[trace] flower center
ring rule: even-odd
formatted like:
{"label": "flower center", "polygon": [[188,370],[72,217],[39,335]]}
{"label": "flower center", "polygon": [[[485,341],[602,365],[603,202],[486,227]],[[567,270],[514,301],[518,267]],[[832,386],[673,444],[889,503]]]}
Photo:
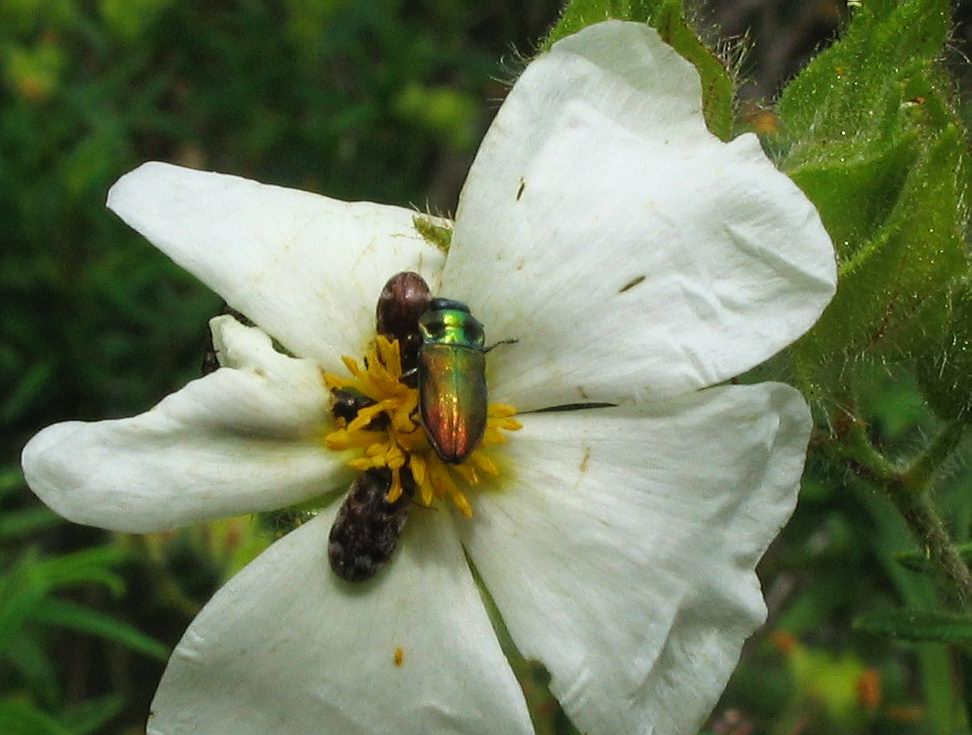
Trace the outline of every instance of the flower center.
{"label": "flower center", "polygon": [[379,334],[364,359],[364,368],[353,358],[346,356],[341,358],[351,377],[346,377],[326,372],[323,378],[337,401],[337,395],[358,397],[358,404],[346,417],[335,411],[339,428],[324,437],[325,446],[334,451],[357,450],[358,454],[347,464],[360,471],[388,467],[392,478],[386,499],[390,504],[399,499],[409,484],[414,483],[419,501],[429,507],[438,499],[449,499],[467,519],[472,516],[472,507],[463,488],[479,485],[482,475],[497,476],[500,472],[490,454],[490,448],[507,440],[501,430],[516,431],[522,426],[514,417],[517,412],[514,407],[503,404],[489,404],[487,411],[486,427],[479,445],[459,463],[447,463],[440,458],[430,442],[420,417],[418,389],[409,386],[403,379],[401,348],[397,340]]}

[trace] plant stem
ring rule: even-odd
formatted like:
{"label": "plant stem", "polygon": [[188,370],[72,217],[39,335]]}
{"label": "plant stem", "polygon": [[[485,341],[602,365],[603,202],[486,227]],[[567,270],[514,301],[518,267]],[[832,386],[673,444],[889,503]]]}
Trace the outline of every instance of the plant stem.
{"label": "plant stem", "polygon": [[935,510],[928,495],[905,491],[900,488],[887,487],[890,497],[908,525],[916,539],[923,548],[951,602],[966,610],[972,600],[972,575],[949,535],[944,523]]}
{"label": "plant stem", "polygon": [[967,423],[960,421],[953,421],[946,426],[918,458],[914,460],[910,467],[902,473],[902,480],[904,487],[915,492],[920,492],[927,488],[930,480],[960,443]]}
{"label": "plant stem", "polygon": [[928,492],[932,479],[961,441],[965,426],[959,422],[950,423],[907,468],[901,469],[891,462],[873,446],[868,437],[863,423],[854,420],[839,439],[832,452],[860,477],[885,491],[903,517],[921,548],[925,551],[940,583],[952,603],[966,610],[972,603],[972,575],[951,538],[945,525],[935,509]]}

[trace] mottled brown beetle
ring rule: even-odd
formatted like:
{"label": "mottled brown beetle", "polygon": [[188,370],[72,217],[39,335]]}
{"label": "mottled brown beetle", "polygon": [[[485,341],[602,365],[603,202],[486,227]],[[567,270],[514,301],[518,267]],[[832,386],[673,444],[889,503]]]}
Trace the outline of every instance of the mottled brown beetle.
{"label": "mottled brown beetle", "polygon": [[404,526],[415,488],[414,481],[406,467],[401,470],[403,493],[395,502],[388,502],[387,496],[392,480],[391,471],[386,467],[369,469],[360,475],[352,484],[347,495],[338,512],[329,535],[328,554],[331,567],[338,576],[350,582],[362,582],[368,580],[391,558]]}

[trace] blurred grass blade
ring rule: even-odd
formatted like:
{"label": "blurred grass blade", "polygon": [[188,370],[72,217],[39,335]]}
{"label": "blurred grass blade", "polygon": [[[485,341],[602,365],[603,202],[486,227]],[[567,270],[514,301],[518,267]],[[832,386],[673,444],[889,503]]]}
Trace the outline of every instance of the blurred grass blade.
{"label": "blurred grass blade", "polygon": [[31,621],[44,625],[67,628],[87,633],[116,642],[149,657],[162,661],[167,659],[170,650],[164,644],[123,622],[92,609],[67,600],[51,598],[42,601],[36,608]]}
{"label": "blurred grass blade", "polygon": [[53,706],[58,702],[61,696],[61,689],[55,664],[35,636],[23,633],[12,638],[2,656],[4,666],[17,673],[37,700],[46,707]]}
{"label": "blurred grass blade", "polygon": [[23,417],[39,402],[38,400],[50,385],[55,375],[55,370],[53,362],[49,361],[36,366],[20,379],[17,384],[5,397],[0,403],[0,422],[9,424]]}
{"label": "blurred grass blade", "polygon": [[25,484],[22,472],[19,466],[13,465],[0,469],[0,498],[10,495],[22,488]]}
{"label": "blurred grass blade", "polygon": [[60,717],[62,724],[69,728],[73,735],[88,735],[99,731],[123,709],[124,699],[118,695],[106,695],[106,696],[86,701],[72,707],[65,711]]}
{"label": "blurred grass blade", "polygon": [[0,732],[4,735],[74,735],[71,730],[64,727],[60,722],[26,702],[6,700],[0,702]]}
{"label": "blurred grass blade", "polygon": [[[16,570],[11,574],[5,575],[0,581],[0,653],[2,653],[13,638],[21,633],[22,628],[37,606],[47,593],[45,587],[30,584],[21,570]],[[5,731],[0,727],[0,733]]]}
{"label": "blurred grass blade", "polygon": [[19,634],[25,623],[50,593],[60,588],[84,584],[101,584],[118,596],[124,591],[124,579],[108,567],[118,564],[127,558],[126,552],[113,546],[102,546],[71,553],[49,559],[39,560],[31,553],[24,554],[14,566],[0,577],[0,652],[5,649],[13,637]]}
{"label": "blurred grass blade", "polygon": [[0,516],[0,543],[16,540],[47,529],[62,522],[62,519],[44,506],[36,506],[6,513]]}
{"label": "blurred grass blade", "polygon": [[31,576],[52,588],[85,583],[97,583],[108,587],[114,594],[119,595],[124,591],[124,580],[122,576],[111,571],[110,567],[116,566],[128,559],[129,555],[124,550],[112,545],[105,545],[66,554],[39,562],[31,568]]}

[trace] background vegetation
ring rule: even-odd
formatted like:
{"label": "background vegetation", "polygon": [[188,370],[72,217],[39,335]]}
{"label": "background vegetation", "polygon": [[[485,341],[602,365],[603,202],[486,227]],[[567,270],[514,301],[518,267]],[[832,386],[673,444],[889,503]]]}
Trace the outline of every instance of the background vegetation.
{"label": "background vegetation", "polygon": [[[63,522],[39,504],[22,482],[18,453],[31,434],[57,419],[121,417],[139,412],[198,374],[209,318],[222,304],[103,208],[106,190],[117,177],[147,159],[160,159],[329,194],[450,212],[478,141],[509,82],[558,18],[557,0],[292,0],[191,3],[174,0],[0,0],[0,733],[139,733],[165,659],[193,615],[223,580],[272,540],[274,531],[248,518],[147,537],[113,535]],[[915,333],[912,319],[891,319],[893,340],[839,342],[862,302],[842,297],[836,318],[761,373],[794,378],[814,400],[821,421],[797,514],[760,569],[772,617],[752,642],[709,727],[721,735],[841,733],[960,733],[968,731],[970,629],[959,590],[917,545],[899,486],[916,457],[928,459],[924,488],[934,487],[934,508],[956,542],[968,541],[972,519],[972,477],[956,391],[968,372],[949,350],[970,342],[960,329],[972,313],[959,285],[967,278],[965,200],[967,143],[953,77],[964,82],[965,9],[959,9],[949,45],[900,41],[906,21],[882,12],[898,4],[878,1],[869,25],[809,71],[773,106],[782,86],[848,21],[848,9],[836,0],[724,0],[706,3],[691,20],[716,45],[748,33],[747,53],[730,52],[741,81],[737,103],[709,99],[713,130],[757,129],[783,166],[817,201],[832,232],[847,233],[844,263],[874,234],[933,216],[938,200],[956,216],[936,221],[958,237],[952,271],[916,268],[904,292],[934,306]],[[536,665],[516,662],[541,735],[570,732]],[[831,111],[821,82],[867,62],[877,70]],[[941,103],[941,113],[882,118],[873,130],[863,118],[905,91],[920,111]],[[842,155],[897,181],[862,197],[866,177],[828,166]],[[676,8],[676,2],[620,2],[620,15]],[[842,215],[871,200],[888,204],[864,223]],[[904,232],[895,262],[917,262],[914,233]],[[949,181],[918,177],[910,188],[902,171],[952,171]],[[667,28],[678,34],[684,25],[676,11]],[[807,122],[823,108],[828,127]],[[853,141],[838,151],[835,136]]]}

